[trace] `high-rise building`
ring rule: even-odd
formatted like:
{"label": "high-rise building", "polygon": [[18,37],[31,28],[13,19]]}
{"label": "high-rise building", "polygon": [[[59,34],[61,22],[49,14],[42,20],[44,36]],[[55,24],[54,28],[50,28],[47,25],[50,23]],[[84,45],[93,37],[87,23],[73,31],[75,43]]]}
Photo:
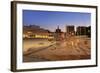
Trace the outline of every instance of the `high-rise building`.
{"label": "high-rise building", "polygon": [[90,27],[82,26],[78,26],[76,30],[76,35],[87,35],[89,38],[91,35],[91,27],[89,26]]}
{"label": "high-rise building", "polygon": [[82,26],[78,26],[77,29],[77,35],[86,35],[86,28],[88,27]]}
{"label": "high-rise building", "polygon": [[75,27],[72,25],[68,26],[66,26],[66,33],[69,34],[73,35],[75,32]]}
{"label": "high-rise building", "polygon": [[88,37],[91,37],[91,26],[90,26],[88,27],[87,28],[87,33],[86,33]]}

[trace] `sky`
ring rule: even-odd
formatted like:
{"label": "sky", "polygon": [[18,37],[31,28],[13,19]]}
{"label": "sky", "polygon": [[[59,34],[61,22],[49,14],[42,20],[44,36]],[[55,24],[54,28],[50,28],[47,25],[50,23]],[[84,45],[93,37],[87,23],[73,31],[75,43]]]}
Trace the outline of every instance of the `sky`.
{"label": "sky", "polygon": [[58,26],[59,26],[60,29],[65,32],[66,30],[66,28],[65,27],[69,25],[82,26],[87,26],[91,25],[91,14],[89,13],[84,13],[80,12],[82,13],[78,12],[67,12],[53,11],[43,11],[29,10],[23,10],[23,24],[24,26],[33,25],[37,25],[41,27],[42,28],[47,29],[51,31],[55,31]]}

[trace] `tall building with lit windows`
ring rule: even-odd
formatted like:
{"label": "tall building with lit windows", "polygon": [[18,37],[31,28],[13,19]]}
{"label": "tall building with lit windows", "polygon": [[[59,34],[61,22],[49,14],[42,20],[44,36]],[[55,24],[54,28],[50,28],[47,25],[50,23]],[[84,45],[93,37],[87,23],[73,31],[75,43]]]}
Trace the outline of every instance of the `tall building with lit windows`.
{"label": "tall building with lit windows", "polygon": [[76,35],[85,35],[89,37],[91,37],[91,26],[86,27],[88,26],[78,26],[76,30]]}
{"label": "tall building with lit windows", "polygon": [[67,26],[66,27],[66,34],[71,35],[73,35],[75,32],[75,26],[71,25]]}

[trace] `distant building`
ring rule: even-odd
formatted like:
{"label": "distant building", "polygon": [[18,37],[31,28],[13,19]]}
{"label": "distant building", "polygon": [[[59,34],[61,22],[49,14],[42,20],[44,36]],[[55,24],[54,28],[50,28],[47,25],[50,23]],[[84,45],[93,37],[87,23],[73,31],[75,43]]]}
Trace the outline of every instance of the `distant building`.
{"label": "distant building", "polygon": [[89,38],[91,35],[91,27],[89,26],[90,27],[82,26],[78,26],[76,30],[76,35],[87,35]]}
{"label": "distant building", "polygon": [[52,33],[50,31],[39,27],[40,26],[35,25],[31,25],[29,26],[24,26],[23,29],[23,38],[35,38],[48,39],[53,39],[55,37],[50,35],[52,35]]}
{"label": "distant building", "polygon": [[58,26],[55,32],[55,37],[56,41],[60,41],[61,39],[61,37],[62,33],[60,28],[59,30],[59,26]]}
{"label": "distant building", "polygon": [[88,27],[87,28],[87,33],[86,33],[88,37],[91,37],[91,26],[90,26]]}
{"label": "distant building", "polygon": [[75,26],[71,25],[73,26],[69,25],[71,26],[66,26],[66,34],[69,35],[74,35],[75,33]]}
{"label": "distant building", "polygon": [[83,26],[78,26],[76,30],[77,31],[76,34],[79,35],[86,35],[86,31],[87,27]]}

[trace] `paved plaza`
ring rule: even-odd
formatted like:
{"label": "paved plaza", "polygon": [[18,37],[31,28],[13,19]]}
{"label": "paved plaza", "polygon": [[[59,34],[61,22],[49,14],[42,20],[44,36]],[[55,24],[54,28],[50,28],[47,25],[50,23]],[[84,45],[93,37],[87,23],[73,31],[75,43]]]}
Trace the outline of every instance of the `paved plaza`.
{"label": "paved plaza", "polygon": [[[73,37],[69,37],[65,39],[58,41],[51,40],[53,41],[45,40],[44,42],[43,40],[35,41],[33,44],[32,42],[31,48],[28,44],[26,45],[24,42],[24,48],[25,52],[24,50],[23,57],[23,62],[32,62],[47,61],[54,61],[69,60],[77,60],[90,59],[91,57],[91,39],[87,37],[83,36],[71,36]],[[25,50],[26,48],[28,50]],[[28,47],[26,46],[28,45]]]}

